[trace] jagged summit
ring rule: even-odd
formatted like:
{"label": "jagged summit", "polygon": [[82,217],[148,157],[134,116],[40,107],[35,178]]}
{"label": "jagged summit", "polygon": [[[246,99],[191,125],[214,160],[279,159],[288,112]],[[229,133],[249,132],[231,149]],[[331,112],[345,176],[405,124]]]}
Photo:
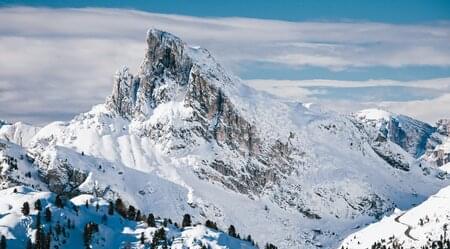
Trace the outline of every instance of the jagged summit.
{"label": "jagged summit", "polygon": [[179,38],[169,33],[154,29],[150,29],[147,34],[147,48],[144,59],[136,75],[131,74],[126,67],[116,73],[115,78],[112,95],[107,99],[107,106],[121,115],[128,118],[132,118],[142,115],[146,116],[150,115],[152,110],[162,103],[166,103],[170,101],[179,101],[190,102],[189,98],[194,94],[202,94],[197,92],[205,87],[217,87],[213,85],[217,83],[222,87],[226,84],[230,85],[232,82],[219,64],[214,59],[207,50],[189,47]]}

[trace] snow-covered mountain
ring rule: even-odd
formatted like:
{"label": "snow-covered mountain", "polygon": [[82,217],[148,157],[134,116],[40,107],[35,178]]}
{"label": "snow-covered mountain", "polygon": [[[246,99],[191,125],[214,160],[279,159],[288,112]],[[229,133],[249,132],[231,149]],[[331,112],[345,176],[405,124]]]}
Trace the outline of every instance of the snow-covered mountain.
{"label": "snow-covered mountain", "polygon": [[7,141],[10,141],[17,144],[21,146],[26,146],[27,144],[35,134],[39,131],[40,127],[33,126],[25,123],[19,122],[18,122],[11,124],[4,122],[3,123],[0,119],[0,139],[3,139]]}
{"label": "snow-covered mountain", "polygon": [[[104,200],[121,199],[146,213],[151,212],[174,220],[186,213],[191,214],[193,221],[202,223],[209,218],[224,230],[232,224],[244,234],[250,234],[260,245],[270,242],[281,248],[331,248],[339,246],[339,241],[355,229],[375,221],[398,208],[406,209],[421,202],[449,183],[446,173],[425,160],[417,159],[443,143],[432,140],[437,129],[421,122],[402,116],[367,111],[348,116],[322,110],[316,106],[279,98],[250,88],[219,65],[207,50],[189,46],[173,35],[159,30],[150,30],[147,35],[147,50],[139,71],[133,75],[126,67],[115,74],[112,94],[101,104],[67,122],[55,122],[27,134],[35,133],[31,137],[17,134],[8,129],[0,151],[4,164],[2,171],[3,186],[26,185],[38,191],[48,191],[72,198],[82,194],[88,194]],[[16,164],[18,169],[11,169],[11,163]]]}

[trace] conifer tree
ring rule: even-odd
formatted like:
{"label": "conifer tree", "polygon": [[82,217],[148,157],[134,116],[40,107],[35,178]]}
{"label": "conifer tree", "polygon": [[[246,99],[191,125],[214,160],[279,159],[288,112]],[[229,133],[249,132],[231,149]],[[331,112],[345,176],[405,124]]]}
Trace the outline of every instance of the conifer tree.
{"label": "conifer tree", "polygon": [[154,216],[152,213],[150,213],[147,218],[147,223],[149,227],[156,227],[156,224]]}
{"label": "conifer tree", "polygon": [[125,205],[121,199],[119,198],[118,198],[115,203],[115,208],[118,213],[123,217],[127,217],[127,211]]}
{"label": "conifer tree", "polygon": [[30,207],[28,202],[24,202],[21,210],[23,214],[23,215],[28,216],[30,212]]}
{"label": "conifer tree", "polygon": [[113,215],[114,213],[114,204],[111,200],[109,203],[108,210],[108,215]]}
{"label": "conifer tree", "polygon": [[36,216],[36,229],[40,229],[41,225],[41,212],[38,212]]}
{"label": "conifer tree", "polygon": [[213,229],[218,230],[217,225],[216,223],[210,220],[206,220],[205,225],[207,227]]}
{"label": "conifer tree", "polygon": [[57,195],[55,201],[55,205],[59,208],[63,208],[64,206],[64,204],[61,196],[59,195]]}
{"label": "conifer tree", "polygon": [[234,226],[232,225],[230,225],[228,229],[228,235],[232,236],[233,237],[237,237],[236,230]]}
{"label": "conifer tree", "polygon": [[142,219],[140,210],[137,210],[135,218],[136,221],[141,221],[141,219]]}
{"label": "conifer tree", "polygon": [[140,241],[141,244],[145,244],[145,238],[146,240],[144,233],[145,232],[141,232]]}
{"label": "conifer tree", "polygon": [[136,214],[136,210],[134,206],[130,205],[129,206],[127,213],[127,218],[131,220],[135,220]]}
{"label": "conifer tree", "polygon": [[40,211],[42,210],[42,207],[41,200],[39,199],[35,201],[34,204],[34,209]]}
{"label": "conifer tree", "polygon": [[183,229],[185,227],[190,226],[192,225],[191,218],[189,214],[185,214],[183,217],[182,224]]}
{"label": "conifer tree", "polygon": [[45,212],[45,221],[47,222],[51,222],[52,217],[52,213],[49,207],[46,207]]}
{"label": "conifer tree", "polygon": [[166,240],[165,229],[163,228],[157,229],[153,237],[152,242],[152,248],[156,248],[156,246],[160,244],[161,241],[163,241],[165,245]]}
{"label": "conifer tree", "polygon": [[7,249],[7,241],[5,236],[3,235],[2,234],[0,241],[0,249]]}

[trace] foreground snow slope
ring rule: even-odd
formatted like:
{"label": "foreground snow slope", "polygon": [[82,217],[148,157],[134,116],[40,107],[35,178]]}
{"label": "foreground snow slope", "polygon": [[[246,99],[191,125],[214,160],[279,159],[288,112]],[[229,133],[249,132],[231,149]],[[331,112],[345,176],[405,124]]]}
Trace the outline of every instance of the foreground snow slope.
{"label": "foreground snow slope", "polygon": [[[107,199],[120,198],[146,212],[151,211],[172,219],[189,212],[195,221],[202,222],[209,218],[217,221],[219,227],[225,228],[232,224],[240,228],[243,234],[250,234],[261,244],[271,242],[282,248],[330,248],[338,246],[340,240],[357,228],[375,221],[396,208],[406,209],[422,201],[449,183],[446,173],[417,161],[414,157],[421,147],[413,146],[413,152],[388,139],[377,140],[379,130],[354,117],[323,111],[314,106],[285,100],[247,87],[237,78],[227,73],[214,59],[207,50],[190,47],[174,35],[158,30],[149,30],[147,37],[148,48],[139,72],[134,76],[125,68],[116,74],[112,93],[104,104],[99,105],[67,122],[55,122],[40,129],[27,144],[27,152],[38,173],[36,180],[41,180],[50,191],[69,196],[87,193]],[[416,136],[407,129],[407,137]]]}
{"label": "foreground snow slope", "polygon": [[[18,187],[0,190],[0,234],[5,236],[7,240],[7,248],[25,248],[29,240],[36,244],[38,215],[40,216],[41,228],[45,235],[51,234],[51,248],[61,248],[68,249],[85,247],[84,230],[86,224],[93,223],[98,224],[98,231],[94,233],[90,242],[91,248],[97,249],[104,248],[150,248],[156,230],[163,228],[165,232],[165,237],[170,248],[174,249],[189,248],[206,248],[219,249],[223,248],[232,249],[244,248],[249,249],[255,248],[250,242],[237,239],[217,230],[208,228],[202,225],[198,225],[180,228],[170,222],[163,226],[163,219],[156,219],[156,227],[150,227],[143,221],[134,221],[123,218],[116,212],[108,215],[108,201],[89,195],[81,195],[66,201],[63,208],[55,206],[55,194],[48,192],[37,192],[27,187]],[[30,215],[23,215],[22,208],[26,201],[30,206]],[[34,204],[37,200],[41,201],[43,211],[34,210]],[[46,217],[46,207],[51,211],[50,222]],[[144,240],[140,241],[143,233]]]}
{"label": "foreground snow slope", "polygon": [[430,197],[426,201],[415,207],[407,211],[397,210],[390,215],[385,217],[380,221],[371,225],[364,229],[348,236],[342,243],[342,246],[349,249],[354,248],[370,248],[374,243],[379,242],[383,245],[392,246],[394,242],[400,244],[405,248],[419,248],[428,245],[431,249],[432,241],[439,241],[444,233],[444,228],[450,224],[450,187],[446,187]]}

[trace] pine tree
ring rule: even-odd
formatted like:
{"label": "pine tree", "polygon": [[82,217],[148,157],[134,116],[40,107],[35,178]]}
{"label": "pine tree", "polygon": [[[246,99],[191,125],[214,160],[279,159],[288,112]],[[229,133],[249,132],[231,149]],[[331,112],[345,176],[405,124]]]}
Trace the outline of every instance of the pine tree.
{"label": "pine tree", "polygon": [[59,195],[57,195],[55,201],[55,205],[59,208],[63,208],[64,206],[64,204],[61,196]]}
{"label": "pine tree", "polygon": [[37,227],[37,228],[35,240],[35,248],[38,249],[46,249],[46,237],[44,233],[44,232],[40,226]]}
{"label": "pine tree", "polygon": [[154,216],[152,213],[150,213],[147,218],[147,223],[149,227],[156,227],[156,224]]}
{"label": "pine tree", "polygon": [[7,244],[6,237],[3,235],[2,234],[0,241],[0,249],[7,249]]}
{"label": "pine tree", "polygon": [[98,226],[98,224],[91,222],[90,222],[85,225],[83,233],[83,237],[85,248],[90,248],[90,244],[91,244],[92,237],[94,233],[99,231]]}
{"label": "pine tree", "polygon": [[125,205],[121,199],[119,198],[118,198],[115,203],[115,210],[123,217],[127,217],[127,211]]}
{"label": "pine tree", "polygon": [[46,207],[45,212],[45,221],[47,222],[51,222],[52,217],[52,213],[49,207]]}
{"label": "pine tree", "polygon": [[114,204],[111,200],[109,203],[108,209],[108,213],[109,215],[113,215],[114,213]]}
{"label": "pine tree", "polygon": [[236,230],[234,226],[232,225],[230,225],[228,229],[228,235],[232,236],[233,237],[237,237]]}
{"label": "pine tree", "polygon": [[166,241],[165,229],[163,228],[157,229],[153,237],[152,242],[152,248],[156,248],[156,247],[160,242],[161,241]]}
{"label": "pine tree", "polygon": [[34,209],[40,211],[42,210],[42,207],[41,200],[39,199],[35,201],[34,204]]}
{"label": "pine tree", "polygon": [[145,232],[141,232],[140,241],[141,244],[145,244],[145,240],[146,240],[144,233]]}
{"label": "pine tree", "polygon": [[136,214],[136,210],[134,206],[130,205],[129,206],[127,213],[127,218],[131,220],[135,220]]}
{"label": "pine tree", "polygon": [[191,218],[189,214],[185,214],[183,217],[182,223],[182,227],[192,226],[190,225],[192,225]]}
{"label": "pine tree", "polygon": [[45,249],[50,249],[51,247],[51,234],[49,231],[46,235],[45,240]]}
{"label": "pine tree", "polygon": [[218,230],[217,225],[216,223],[210,220],[206,220],[205,225],[207,227],[213,229]]}
{"label": "pine tree", "polygon": [[140,210],[137,210],[135,218],[136,221],[141,221],[141,219],[142,219]]}
{"label": "pine tree", "polygon": [[41,227],[41,212],[38,212],[36,216],[36,229],[40,229]]}
{"label": "pine tree", "polygon": [[30,207],[28,202],[24,202],[21,210],[22,210],[23,215],[28,216],[30,212]]}
{"label": "pine tree", "polygon": [[274,245],[270,243],[266,243],[265,247],[263,248],[268,249],[276,249],[278,248]]}

